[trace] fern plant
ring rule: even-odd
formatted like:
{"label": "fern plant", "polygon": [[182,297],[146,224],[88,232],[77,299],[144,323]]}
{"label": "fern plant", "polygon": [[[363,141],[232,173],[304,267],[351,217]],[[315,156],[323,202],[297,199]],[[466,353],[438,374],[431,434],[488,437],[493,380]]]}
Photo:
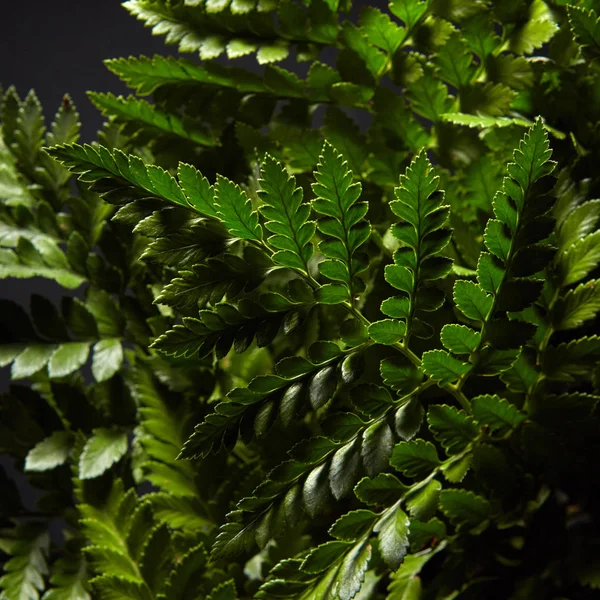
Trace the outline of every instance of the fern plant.
{"label": "fern plant", "polygon": [[[7,600],[157,600],[210,599],[393,600],[594,598],[600,585],[600,534],[595,473],[600,437],[599,236],[600,202],[598,198],[600,6],[596,1],[392,0],[386,10],[331,0],[128,0],[123,6],[182,52],[198,53],[200,61],[156,56],[109,59],[106,65],[137,93],[127,98],[93,92],[89,97],[108,119],[94,143],[80,143],[77,111],[67,95],[48,129],[34,91],[22,99],[12,87],[2,94],[0,150],[0,276],[5,280],[46,278],[65,291],[59,307],[36,293],[27,308],[2,300],[0,360],[13,382],[1,397],[0,444],[17,469],[17,483],[2,470],[1,597]],[[253,55],[261,69],[251,72],[216,58]],[[25,479],[40,492],[33,511],[20,497]]]}

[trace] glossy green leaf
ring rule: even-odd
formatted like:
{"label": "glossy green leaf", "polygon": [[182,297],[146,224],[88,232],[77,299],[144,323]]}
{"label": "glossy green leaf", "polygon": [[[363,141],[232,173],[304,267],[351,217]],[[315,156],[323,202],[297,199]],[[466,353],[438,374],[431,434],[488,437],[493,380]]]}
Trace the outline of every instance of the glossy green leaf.
{"label": "glossy green leaf", "polygon": [[71,437],[69,433],[65,431],[56,431],[40,442],[33,448],[28,453],[25,463],[25,470],[30,471],[43,471],[50,470],[65,463],[68,459],[71,448]]}
{"label": "glossy green leaf", "polygon": [[105,428],[94,429],[93,436],[86,442],[79,460],[79,477],[82,479],[91,479],[100,476],[116,462],[120,460],[127,451],[128,446],[127,435],[126,431],[113,430]]}

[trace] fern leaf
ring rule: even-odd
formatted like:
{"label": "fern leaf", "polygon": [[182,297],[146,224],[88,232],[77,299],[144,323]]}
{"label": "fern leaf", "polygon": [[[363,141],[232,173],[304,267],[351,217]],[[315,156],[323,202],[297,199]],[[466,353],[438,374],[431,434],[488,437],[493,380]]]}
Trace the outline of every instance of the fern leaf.
{"label": "fern leaf", "polygon": [[229,580],[224,582],[215,587],[211,592],[210,596],[207,597],[207,600],[237,600],[238,597],[234,579]]}
{"label": "fern leaf", "polygon": [[408,33],[413,28],[425,14],[428,8],[427,2],[420,0],[392,0],[389,5],[390,11],[404,23]]}
{"label": "fern leaf", "polygon": [[348,291],[345,299],[353,299],[356,293],[364,290],[364,283],[358,278],[358,274],[366,269],[367,265],[358,254],[359,248],[369,240],[371,230],[370,225],[364,218],[368,209],[368,202],[357,202],[362,188],[359,183],[352,183],[352,174],[343,158],[327,141],[323,149],[315,176],[316,182],[312,185],[316,198],[311,202],[315,211],[327,218],[320,219],[317,224],[318,230],[328,238],[319,244],[319,250],[328,259],[319,264],[320,273],[335,281],[341,281]]}
{"label": "fern leaf", "polygon": [[277,374],[258,377],[252,380],[246,388],[237,388],[228,393],[226,400],[216,405],[215,411],[196,427],[194,433],[185,444],[181,452],[181,458],[206,457],[210,452],[219,450],[222,443],[233,435],[234,444],[242,419],[247,420],[254,412],[253,431],[258,435],[267,432],[261,423],[266,407],[270,407],[269,427],[279,411],[284,424],[289,425],[296,417],[298,412],[302,409],[301,402],[307,393],[308,398],[315,410],[328,402],[334,394],[337,387],[336,365],[343,362],[347,354],[342,354],[334,343],[330,345],[320,360],[310,361],[297,357],[290,357],[279,362],[276,367]]}
{"label": "fern leaf", "polygon": [[437,80],[429,72],[424,71],[421,77],[417,80],[411,83],[408,89],[408,95],[413,111],[435,123],[441,120],[442,116],[450,111],[454,100],[449,96],[447,87],[441,81]]}
{"label": "fern leaf", "polygon": [[391,55],[398,49],[404,40],[406,34],[405,30],[392,21],[388,16],[375,7],[367,6],[361,11],[360,24],[362,30],[371,44],[376,46]]}
{"label": "fern leaf", "polygon": [[552,315],[552,321],[554,329],[559,330],[571,329],[579,327],[586,321],[594,318],[600,310],[600,281],[596,279],[585,282],[580,284],[575,288],[568,290],[565,295],[559,298],[553,308]]}
{"label": "fern leaf", "polygon": [[579,239],[563,250],[558,258],[562,285],[565,286],[579,282],[587,276],[600,262],[600,230]]}
{"label": "fern leaf", "polygon": [[[534,324],[495,317],[499,309],[522,310],[536,300],[541,291],[541,282],[532,277],[547,266],[553,256],[553,247],[539,243],[550,234],[554,222],[546,216],[552,205],[547,196],[549,179],[544,180],[553,170],[555,164],[551,159],[548,138],[540,120],[537,120],[513,154],[514,162],[508,165],[509,176],[504,179],[502,191],[495,195],[493,206],[495,218],[488,221],[484,235],[484,242],[489,253],[483,252],[480,256],[477,271],[477,283],[461,280],[456,281],[454,287],[454,299],[458,308],[467,318],[481,323],[481,330],[476,346],[471,345],[477,333],[466,329],[460,331],[462,343],[447,334],[459,332],[446,326],[443,338],[450,350],[464,355],[464,345],[471,343],[469,358],[481,349],[489,348],[501,352],[520,347],[534,335],[536,328]],[[459,387],[471,371],[496,372],[496,368],[479,359],[473,365],[458,360],[443,350],[433,350],[423,353],[423,366],[425,373],[444,382],[459,381]],[[523,292],[517,301],[514,294],[522,288]],[[499,369],[506,370],[512,366],[511,362]]]}
{"label": "fern leaf", "polygon": [[469,84],[475,75],[475,67],[472,56],[468,50],[466,44],[459,34],[454,34],[450,38],[442,47],[436,57],[436,63],[439,69],[440,77],[445,81],[459,90]]}
{"label": "fern leaf", "polygon": [[69,557],[59,559],[52,565],[51,572],[50,583],[52,587],[46,591],[43,597],[44,600],[91,600],[91,596],[89,592],[88,575],[88,569],[85,561],[82,556]]}
{"label": "fern leaf", "polygon": [[359,479],[362,468],[373,477],[386,467],[391,454],[394,440],[388,420],[394,413],[396,422],[404,407],[402,402],[399,407],[393,403],[384,388],[366,386],[358,395],[388,396],[383,401],[385,408],[378,411],[376,416],[366,422],[352,413],[344,413],[334,417],[326,429],[334,432],[331,438],[318,437],[297,444],[290,452],[290,460],[281,464],[268,474],[266,481],[255,489],[252,496],[243,499],[237,504],[237,509],[228,516],[230,522],[222,527],[213,550],[214,558],[227,558],[248,550],[256,543],[261,547],[272,537],[276,538],[281,534],[282,522],[278,516],[285,507],[287,527],[295,524],[305,510],[312,519],[322,511],[331,495],[338,500],[347,495]]}
{"label": "fern leaf", "polygon": [[593,9],[586,10],[586,8],[572,5],[568,5],[567,9],[571,30],[583,53],[592,57],[598,57],[600,54],[600,18],[597,12]]}
{"label": "fern leaf", "polygon": [[465,527],[479,531],[489,523],[489,518],[492,512],[492,507],[488,500],[481,496],[474,494],[473,492],[461,489],[449,489],[441,491],[440,500],[440,505],[441,509],[454,525],[458,527]]}
{"label": "fern leaf", "polygon": [[226,254],[221,257],[210,258],[203,264],[194,266],[189,270],[180,271],[177,278],[172,279],[170,283],[163,288],[155,300],[156,303],[173,307],[185,313],[204,308],[208,302],[213,305],[225,298],[230,302],[243,293],[252,291],[261,283],[266,273],[267,268],[256,266],[247,258],[249,253],[246,253],[246,261],[234,255]]}
{"label": "fern leaf", "polygon": [[221,358],[227,354],[233,345],[237,353],[243,353],[256,337],[257,346],[264,347],[271,343],[283,325],[286,314],[302,313],[310,307],[313,303],[297,303],[279,294],[271,293],[258,296],[258,303],[247,298],[240,301],[237,306],[225,303],[217,304],[213,310],[201,310],[198,318],[185,317],[181,325],[177,324],[173,328],[153,341],[152,347],[169,356],[180,357],[189,357],[196,354],[202,358],[215,350],[217,357]]}
{"label": "fern leaf", "polygon": [[[156,2],[145,0],[128,0],[124,5],[129,12],[145,23],[147,27],[152,27],[155,35],[166,35],[166,43],[178,44],[180,52],[199,52],[200,58],[204,60],[216,58],[227,50],[230,55],[239,55],[241,47],[245,48],[242,53],[257,52],[257,61],[262,64],[280,61],[288,56],[290,43],[285,39],[278,39],[277,30],[272,18],[263,18],[260,30],[251,27],[251,18],[256,10],[247,0],[235,0],[229,7],[227,2],[207,2],[206,7],[174,7],[163,0]],[[285,37],[293,39],[293,35],[289,34]]]}
{"label": "fern leaf", "polygon": [[10,537],[3,539],[3,550],[6,549],[11,557],[3,566],[4,573],[0,579],[0,588],[2,592],[2,596],[8,600],[20,600],[24,598],[38,600],[46,585],[44,579],[48,572],[47,558],[50,539],[46,528],[38,523],[22,523],[9,533]]}
{"label": "fern leaf", "polygon": [[400,178],[400,186],[395,189],[396,200],[390,203],[390,208],[402,222],[392,227],[392,232],[402,245],[394,254],[394,264],[385,267],[385,279],[391,286],[400,291],[402,295],[389,298],[382,303],[381,308],[383,313],[402,322],[405,330],[402,336],[406,346],[413,333],[420,338],[430,335],[424,322],[416,316],[419,312],[437,310],[443,301],[443,292],[431,286],[430,281],[445,277],[450,270],[453,261],[447,258],[438,256],[450,240],[451,231],[445,226],[449,213],[449,206],[444,204],[444,194],[438,191],[439,179],[435,174],[425,152],[420,152]]}
{"label": "fern leaf", "polygon": [[185,194],[190,205],[197,209],[202,214],[211,217],[218,217],[214,203],[214,187],[210,185],[207,179],[193,166],[183,163],[179,163],[178,170],[178,177],[180,185]]}
{"label": "fern leaf", "polygon": [[310,214],[310,204],[302,202],[303,193],[301,188],[295,186],[295,178],[289,176],[282,165],[271,157],[267,156],[263,164],[258,195],[264,204],[259,210],[266,221],[265,225],[266,229],[273,233],[267,240],[269,244],[277,250],[273,256],[273,260],[283,266],[301,269],[307,274],[309,273],[308,263],[313,254],[314,249],[311,241],[315,232],[315,224],[307,221]]}
{"label": "fern leaf", "polygon": [[373,45],[370,44],[367,35],[358,27],[348,21],[343,24],[341,35],[343,41],[348,48],[356,53],[364,63],[366,67],[377,80],[384,72],[387,65],[387,58],[386,54]]}
{"label": "fern leaf", "polygon": [[[186,197],[174,178],[166,171],[155,165],[146,166],[139,157],[126,154],[117,149],[111,151],[102,146],[67,144],[53,147],[47,150],[50,155],[75,173],[79,174],[79,179],[88,183],[100,183],[108,179],[116,180],[114,188],[103,189],[105,199],[112,190],[121,187],[121,180],[138,188],[146,197],[148,193],[154,196],[165,200],[173,204],[189,208]],[[135,192],[129,191],[128,201],[136,198]],[[124,200],[120,197],[117,203],[121,204]]]}
{"label": "fern leaf", "polygon": [[587,378],[591,376],[590,368],[600,360],[600,336],[594,335],[580,338],[554,346],[549,346],[545,352],[542,366],[545,376],[552,380],[573,382],[579,378]]}
{"label": "fern leaf", "polygon": [[45,127],[42,107],[34,91],[31,90],[21,104],[18,110],[16,121],[16,129],[14,132],[14,137],[15,143],[14,147],[16,155],[31,175],[33,173],[38,155],[44,141]]}
{"label": "fern leaf", "polygon": [[512,34],[510,40],[510,49],[517,54],[532,54],[535,50],[551,40],[558,30],[558,26],[554,19],[553,13],[546,3],[541,0],[534,0],[530,6],[528,18],[521,26],[516,28]]}
{"label": "fern leaf", "polygon": [[215,188],[215,204],[218,215],[231,235],[237,238],[258,241],[262,241],[262,228],[259,223],[258,217],[258,213],[253,210],[251,202],[247,195],[237,185],[226,178],[219,175],[217,181]]}
{"label": "fern leaf", "polygon": [[174,114],[164,112],[144,101],[131,96],[127,98],[117,97],[109,93],[103,94],[89,91],[88,96],[95,106],[101,110],[103,115],[109,117],[115,117],[120,121],[138,123],[156,132],[189,140],[200,145],[210,147],[218,145],[217,141],[204,131],[202,125],[190,119],[185,120]]}
{"label": "fern leaf", "polygon": [[63,287],[70,289],[76,289],[86,281],[84,277],[73,271],[63,251],[59,248],[57,243],[48,239],[36,238],[35,245],[24,237],[20,237],[14,249],[0,248],[0,279],[12,278],[25,279],[40,277],[53,280]]}
{"label": "fern leaf", "polygon": [[100,428],[93,431],[94,435],[87,441],[79,460],[79,477],[82,479],[88,479],[97,477],[103,473],[115,463],[121,459],[127,450],[128,446],[126,433],[122,431],[114,431],[104,428]]}

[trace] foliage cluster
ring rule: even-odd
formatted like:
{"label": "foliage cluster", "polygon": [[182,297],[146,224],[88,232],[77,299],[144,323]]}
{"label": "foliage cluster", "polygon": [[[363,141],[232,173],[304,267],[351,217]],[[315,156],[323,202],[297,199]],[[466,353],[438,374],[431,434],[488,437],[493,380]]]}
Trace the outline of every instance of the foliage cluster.
{"label": "foliage cluster", "polygon": [[[600,499],[594,482],[600,448],[600,337],[598,333],[600,222],[600,3],[596,0],[392,0],[387,7],[354,9],[348,0],[127,0],[125,8],[182,52],[199,54],[200,61],[157,56],[110,59],[106,66],[134,90],[130,97],[89,93],[107,120],[95,143],[79,145],[78,113],[67,95],[49,127],[33,90],[22,99],[12,87],[2,94],[0,150],[0,278],[49,279],[65,290],[60,309],[42,295],[33,295],[28,310],[2,299],[0,361],[14,382],[0,400],[0,447],[41,493],[35,511],[25,509],[14,481],[0,471],[4,573],[0,579],[2,600],[184,600],[201,599],[428,600],[591,599],[600,587]],[[246,55],[260,65],[253,71],[229,64]]]}

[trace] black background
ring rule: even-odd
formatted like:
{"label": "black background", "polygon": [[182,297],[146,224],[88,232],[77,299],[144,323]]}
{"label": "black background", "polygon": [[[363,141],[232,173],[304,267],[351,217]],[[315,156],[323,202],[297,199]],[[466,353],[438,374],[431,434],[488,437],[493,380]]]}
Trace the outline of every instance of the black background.
{"label": "black background", "polygon": [[82,141],[93,141],[103,121],[99,112],[85,96],[88,90],[126,94],[128,89],[103,65],[103,60],[133,55],[176,54],[176,46],[165,46],[163,36],[153,36],[150,30],[128,13],[119,0],[1,0],[0,4],[0,82],[5,89],[14,84],[20,96],[24,97],[31,87],[35,90],[44,107],[46,118],[52,118],[65,92],[70,94],[82,117]]}

